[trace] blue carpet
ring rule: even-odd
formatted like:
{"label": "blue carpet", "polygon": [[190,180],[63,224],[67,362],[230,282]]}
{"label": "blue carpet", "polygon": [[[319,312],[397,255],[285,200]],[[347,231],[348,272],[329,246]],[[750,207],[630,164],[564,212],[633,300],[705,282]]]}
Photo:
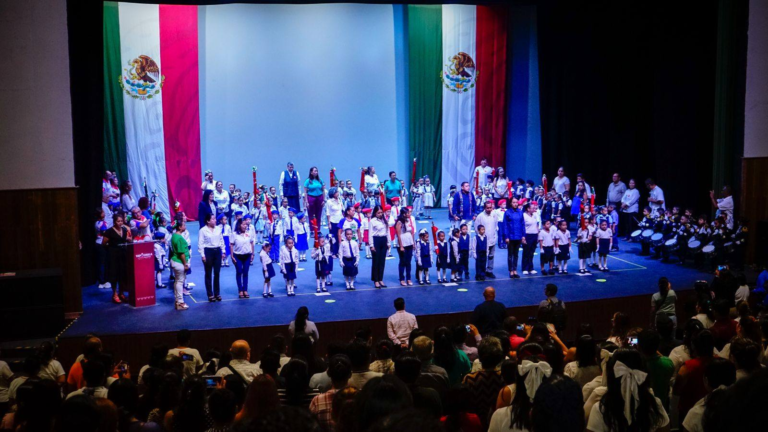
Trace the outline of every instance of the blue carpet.
{"label": "blue carpet", "polygon": [[[388,259],[384,282],[390,287],[376,290],[370,280],[370,260],[362,259],[355,292],[345,291],[343,278],[336,265],[334,284],[326,295],[315,295],[314,264],[311,259],[301,265],[304,270],[298,274],[296,298],[286,297],[284,284],[279,274],[273,281],[274,299],[261,298],[263,279],[257,265],[251,268],[250,299],[238,299],[234,265],[221,271],[222,303],[207,303],[203,279],[203,267],[196,249],[198,228],[196,222],[189,225],[194,247],[192,255],[193,271],[188,280],[197,284],[187,302],[190,309],[183,312],[175,311],[173,295],[171,289],[157,289],[157,306],[136,309],[126,304],[119,305],[111,303],[111,290],[100,290],[95,286],[83,287],[84,314],[66,331],[64,337],[77,337],[88,333],[111,334],[165,332],[186,328],[194,330],[281,325],[289,323],[299,306],[309,306],[313,322],[322,322],[382,318],[388,317],[393,311],[393,301],[400,296],[406,300],[408,310],[417,315],[453,313],[471,311],[482,299],[481,293],[487,285],[497,289],[497,300],[510,307],[535,305],[542,300],[545,283],[556,283],[560,289],[558,297],[568,302],[655,293],[657,277],[667,276],[677,290],[691,286],[696,279],[709,278],[706,273],[675,264],[666,264],[638,255],[639,245],[621,242],[622,251],[609,256],[610,273],[595,272],[593,276],[577,276],[578,262],[574,253],[569,266],[570,275],[546,276],[525,276],[516,280],[509,280],[506,263],[507,250],[496,250],[496,280],[483,282],[464,282],[456,286],[437,285],[434,268],[431,275],[432,286],[400,287],[397,274],[397,258]],[[444,225],[447,218],[444,213],[435,211],[435,220]],[[540,271],[538,254],[534,259],[536,270]],[[427,222],[419,227],[430,227]],[[164,275],[167,284],[168,271]]]}

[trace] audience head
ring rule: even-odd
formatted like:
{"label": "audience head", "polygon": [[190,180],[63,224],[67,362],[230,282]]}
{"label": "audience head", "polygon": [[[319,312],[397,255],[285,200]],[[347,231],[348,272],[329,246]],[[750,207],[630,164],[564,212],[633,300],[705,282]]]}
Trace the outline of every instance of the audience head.
{"label": "audience head", "polygon": [[593,337],[589,335],[583,335],[576,340],[576,358],[579,367],[584,367],[593,366],[598,364],[597,344]]}
{"label": "audience head", "polygon": [[405,310],[405,301],[403,298],[399,297],[400,298],[395,299],[394,304],[396,311],[400,311]]}
{"label": "audience head", "polygon": [[738,370],[742,370],[748,373],[753,372],[761,368],[760,360],[761,352],[761,347],[758,343],[743,337],[735,337],[730,344],[730,359],[735,365]]}
{"label": "audience head", "polygon": [[377,424],[383,419],[392,414],[411,408],[413,404],[411,393],[403,382],[395,376],[389,375],[374,378],[368,381],[355,398],[354,406],[356,423],[358,430],[364,431]]}
{"label": "audience head", "polygon": [[233,359],[240,360],[250,360],[250,346],[247,341],[243,340],[236,340],[232,345],[230,349]]}
{"label": "audience head", "polygon": [[484,289],[483,294],[485,301],[491,301],[495,300],[496,294],[495,289],[491,287],[488,287]]}
{"label": "audience head", "polygon": [[237,413],[237,402],[235,394],[229,390],[225,389],[217,389],[212,392],[208,398],[208,410],[215,425],[219,427],[233,423],[235,416]]}
{"label": "audience head", "polygon": [[412,344],[411,348],[414,354],[423,362],[427,362],[432,360],[434,347],[433,342],[429,337],[424,336],[420,336],[415,339]]}
{"label": "audience head", "polygon": [[242,410],[242,414],[243,419],[257,419],[265,416],[280,407],[280,401],[278,395],[277,387],[274,380],[269,375],[260,375],[255,377],[248,388]]}
{"label": "audience head", "polygon": [[377,360],[384,360],[391,359],[393,354],[394,346],[393,342],[388,339],[382,339],[376,344],[375,349],[375,355]]}
{"label": "audience head", "polygon": [[191,342],[192,334],[191,330],[183,329],[178,332],[177,333],[176,337],[177,341],[177,345],[180,347],[189,347]]}
{"label": "audience head", "polygon": [[581,389],[575,381],[558,375],[554,375],[542,383],[537,390],[533,401],[531,413],[531,426],[530,430],[537,431],[580,432],[585,429],[583,402]]}
{"label": "audience head", "polygon": [[311,377],[309,373],[309,366],[307,362],[299,358],[293,358],[281,369],[281,376],[285,379],[286,395],[289,401],[296,403],[300,403],[304,396],[308,388],[309,382]]}
{"label": "audience head", "polygon": [[556,296],[558,292],[558,287],[554,284],[550,283],[546,285],[545,290],[544,292],[547,297],[552,297]]}
{"label": "audience head", "polygon": [[405,384],[410,385],[415,384],[419,376],[420,376],[422,363],[414,353],[410,352],[404,352],[399,355],[395,361],[395,375],[402,380]]}
{"label": "audience head", "polygon": [[263,351],[260,360],[260,367],[264,373],[272,376],[276,376],[280,367],[280,354],[273,350],[268,348]]}
{"label": "audience head", "polygon": [[58,419],[56,421],[56,432],[95,432],[99,429],[101,416],[100,412],[93,398],[83,395],[76,395],[65,400],[61,406]]}
{"label": "audience head", "polygon": [[347,354],[351,362],[352,369],[356,371],[365,370],[369,369],[370,359],[370,348],[366,342],[366,341],[360,339],[356,339],[351,342],[347,348]]}
{"label": "audience head", "polygon": [[433,356],[435,365],[439,366],[447,370],[451,370],[455,364],[456,360],[456,355],[457,349],[453,343],[451,331],[446,327],[439,327],[435,330],[434,347],[434,354]]}
{"label": "audience head", "polygon": [[641,353],[645,356],[649,358],[655,357],[659,348],[661,340],[659,334],[655,331],[650,329],[646,329],[639,333],[638,338],[638,348]]}
{"label": "audience head", "polygon": [[730,306],[727,300],[720,299],[715,301],[713,305],[713,312],[714,310],[716,320],[730,319]]}
{"label": "audience head", "polygon": [[16,391],[16,411],[14,417],[14,424],[24,426],[19,430],[30,431],[50,431],[57,416],[62,403],[60,387],[54,381],[48,380],[42,380],[35,378],[30,378],[23,383]]}
{"label": "audience head", "polygon": [[346,355],[342,354],[338,354],[330,357],[327,373],[335,389],[340,389],[345,387],[352,374],[352,366],[350,358]]}
{"label": "audience head", "polygon": [[[625,408],[628,404],[633,410],[632,414],[632,427],[638,430],[653,430],[658,427],[662,415],[653,395],[650,390],[651,380],[648,376],[644,361],[639,351],[631,348],[620,348],[614,352],[606,367],[607,377],[607,391],[600,402],[600,407],[607,430],[625,430],[628,426],[628,422],[625,416]],[[637,387],[637,401],[633,398],[628,401],[624,399],[625,388],[631,389]]]}
{"label": "audience head", "polygon": [[478,356],[483,369],[486,370],[493,370],[503,360],[505,355],[502,349],[501,343],[499,339],[492,336],[490,336],[483,339],[478,346]]}

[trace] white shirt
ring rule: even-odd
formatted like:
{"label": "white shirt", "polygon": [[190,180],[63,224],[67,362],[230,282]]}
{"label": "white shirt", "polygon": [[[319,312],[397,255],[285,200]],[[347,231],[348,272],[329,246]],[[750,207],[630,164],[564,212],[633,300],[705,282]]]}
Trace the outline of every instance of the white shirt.
{"label": "white shirt", "polygon": [[262,264],[262,270],[266,271],[268,265],[272,264],[272,260],[268,252],[262,249],[259,254],[260,260]]}
{"label": "white shirt", "polygon": [[622,198],[621,203],[627,205],[627,208],[620,210],[627,213],[637,213],[639,210],[639,206],[640,192],[635,188],[631,189],[627,189]]}
{"label": "white shirt", "polygon": [[377,189],[380,187],[380,182],[377,175],[376,174],[370,175],[366,174],[364,178],[365,188],[370,191],[370,190]]}
{"label": "white shirt", "polygon": [[354,240],[349,241],[345,239],[340,242],[339,252],[342,258],[355,258],[355,265],[359,264],[359,252],[360,248],[358,242]]}
{"label": "white shirt", "polygon": [[523,214],[524,218],[525,234],[538,234],[539,230],[537,221],[535,215],[530,215],[526,212]]}
{"label": "white shirt", "polygon": [[[650,198],[653,198],[657,200],[665,201],[664,194],[661,188],[656,185],[650,192]],[[652,210],[652,214],[658,215],[659,209],[666,209],[666,203],[660,204],[657,202],[649,202],[649,206]]]}
{"label": "white shirt", "polygon": [[538,241],[540,241],[542,247],[549,247],[554,246],[554,242],[552,233],[547,231],[543,229],[539,233],[538,237]]}
{"label": "white shirt", "polygon": [[403,224],[401,228],[400,235],[401,246],[405,247],[414,245],[414,232],[416,224],[415,219],[411,216],[407,222]]}
{"label": "white shirt", "polygon": [[203,181],[201,185],[201,190],[205,191],[206,190],[210,190],[215,191],[217,181],[213,180],[209,182],[207,181]]}
{"label": "white shirt", "polygon": [[204,364],[203,360],[198,350],[193,348],[173,348],[168,351],[168,355],[174,355],[180,357],[183,355],[190,355],[194,358],[191,360],[183,360],[184,368],[184,377],[188,377],[195,374],[198,368]]}
{"label": "white shirt", "polygon": [[389,231],[387,222],[383,222],[376,218],[372,218],[370,222],[370,233],[371,237],[380,237],[385,236],[388,238]]}
{"label": "white shirt", "polygon": [[558,246],[562,246],[571,244],[570,243],[570,232],[566,231],[565,233],[559,230],[557,230],[553,235],[553,239],[558,241]]}
{"label": "white shirt", "polygon": [[66,373],[60,362],[52,358],[48,364],[43,366],[38,373],[38,377],[42,379],[46,379],[50,380],[55,381],[61,376],[66,375]]}
{"label": "white shirt", "polygon": [[[594,432],[610,432],[604,421],[602,412],[600,410],[600,404],[598,402],[592,406],[587,427],[588,430]],[[661,415],[660,422],[647,432],[652,432],[669,424],[669,418],[659,398],[654,398],[658,407],[658,410]]]}
{"label": "white shirt", "polygon": [[506,178],[498,177],[492,185],[493,193],[496,198],[507,198],[508,194],[509,180]]}
{"label": "white shirt", "polygon": [[248,383],[252,382],[255,377],[262,373],[257,365],[251,363],[247,360],[241,359],[233,359],[228,366],[217,371],[216,376],[222,376],[222,377],[233,374],[232,373],[229,368],[230,367],[239,373]]}
{"label": "white shirt", "polygon": [[226,211],[229,206],[230,200],[230,196],[228,191],[222,189],[221,193],[214,189],[213,195],[215,204],[217,208],[222,211]]}
{"label": "white shirt", "polygon": [[563,176],[562,178],[556,176],[553,181],[553,188],[557,193],[561,194],[567,190],[565,185],[570,185],[570,181],[568,177],[567,176]]}
{"label": "white shirt", "polygon": [[749,297],[750,293],[749,286],[747,285],[742,285],[736,290],[735,297],[735,303],[737,304],[741,301],[747,301]]}
{"label": "white shirt", "polygon": [[66,398],[67,399],[71,398],[78,395],[90,394],[94,399],[106,399],[108,394],[108,388],[103,386],[98,386],[100,387],[90,388],[84,387],[80,389],[74,391],[68,394]]}
{"label": "white shirt", "polygon": [[286,246],[282,246],[280,250],[279,256],[280,266],[282,271],[285,271],[285,264],[293,262],[297,264],[299,261],[299,256],[298,251],[295,247],[289,250]]}
{"label": "white shirt", "polygon": [[8,365],[5,361],[0,361],[0,403],[8,402],[9,396],[10,379],[13,375],[13,373],[10,369]]}
{"label": "white shirt", "polygon": [[718,213],[726,216],[726,224],[729,229],[733,229],[733,218],[734,204],[732,196],[729,196],[725,198],[717,199],[718,209]]}
{"label": "white shirt", "polygon": [[497,245],[498,239],[498,233],[497,235],[498,221],[497,217],[492,211],[489,215],[485,210],[476,217],[474,224],[476,230],[479,225],[483,225],[485,228],[485,233],[487,237],[489,247]]}
{"label": "white shirt", "polygon": [[688,412],[682,424],[687,432],[704,432],[703,423],[703,416],[705,412],[705,406],[707,397],[705,397],[696,402],[696,403]]}
{"label": "white shirt", "polygon": [[232,248],[232,253],[239,255],[247,255],[253,253],[253,239],[248,232],[240,234],[240,232],[230,236],[230,241]]}
{"label": "white shirt", "polygon": [[136,202],[133,197],[129,194],[124,194],[121,198],[122,208],[125,212],[130,214],[132,208],[136,206]]}
{"label": "white shirt", "polygon": [[490,421],[488,432],[528,432],[528,429],[510,428],[510,426],[512,419],[512,411],[511,407],[503,407],[505,408],[498,409],[494,412]]}
{"label": "white shirt", "polygon": [[102,209],[105,213],[105,217],[104,221],[106,222],[107,226],[108,229],[112,227],[113,223],[113,212],[112,212],[107,204],[102,202]]}
{"label": "white shirt", "polygon": [[610,228],[604,229],[606,230],[598,229],[596,230],[595,237],[598,239],[608,239],[612,238],[612,231]]}
{"label": "white shirt", "polygon": [[488,184],[489,184],[488,177],[493,171],[493,168],[489,166],[484,167],[480,166],[477,166],[474,172],[476,176],[479,172],[478,180],[478,184],[481,189]]}
{"label": "white shirt", "polygon": [[342,202],[338,199],[327,199],[325,205],[326,215],[329,219],[331,223],[338,223],[342,219],[343,207]]}
{"label": "white shirt", "polygon": [[223,255],[225,252],[225,246],[221,230],[209,227],[207,225],[199,230],[198,241],[198,252],[203,258],[205,255],[204,248],[220,248]]}
{"label": "white shirt", "polygon": [[[300,176],[298,172],[294,169],[293,173],[296,177],[297,185],[299,196],[303,196],[302,190],[303,188],[300,180]],[[285,174],[286,170],[282,171],[280,175],[279,186],[279,195],[283,197],[283,185],[285,178]]]}

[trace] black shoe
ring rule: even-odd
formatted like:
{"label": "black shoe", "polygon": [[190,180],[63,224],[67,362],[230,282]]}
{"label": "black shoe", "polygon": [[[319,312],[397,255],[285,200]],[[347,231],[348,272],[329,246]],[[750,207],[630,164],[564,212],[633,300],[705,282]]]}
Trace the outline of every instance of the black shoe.
{"label": "black shoe", "polygon": [[518,274],[514,274],[512,277],[515,279],[519,279],[521,276]]}
{"label": "black shoe", "polygon": [[489,272],[486,272],[485,275],[485,277],[491,279],[495,279],[496,277],[493,273]]}
{"label": "black shoe", "polygon": [[222,297],[220,296],[216,296],[216,301],[220,301],[218,302],[222,301]]}
{"label": "black shoe", "polygon": [[425,285],[431,285],[431,282],[428,280],[426,280],[425,283]]}
{"label": "black shoe", "polygon": [[270,296],[266,293],[263,293],[263,298],[267,298]]}
{"label": "black shoe", "polygon": [[212,296],[213,297],[208,297],[208,301],[211,302],[216,302],[216,298]]}
{"label": "black shoe", "polygon": [[333,283],[331,282],[326,282],[326,286],[333,286]]}
{"label": "black shoe", "polygon": [[424,282],[421,280],[419,280],[418,283],[420,285],[424,285]]}
{"label": "black shoe", "polygon": [[271,292],[270,291],[267,295],[269,296],[267,297],[273,298],[274,296],[275,295]]}

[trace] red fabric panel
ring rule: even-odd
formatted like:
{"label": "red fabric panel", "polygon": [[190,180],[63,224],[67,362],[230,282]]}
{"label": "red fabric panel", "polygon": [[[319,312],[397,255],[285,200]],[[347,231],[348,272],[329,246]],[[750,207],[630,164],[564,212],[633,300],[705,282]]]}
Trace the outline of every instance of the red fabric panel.
{"label": "red fabric panel", "polygon": [[198,15],[197,6],[159,5],[161,72],[165,78],[162,90],[163,106],[163,120],[169,203],[172,212],[176,201],[180,202],[189,219],[197,219],[197,205],[201,198],[201,159],[199,105],[198,32]]}
{"label": "red fabric panel", "polygon": [[507,60],[507,7],[502,5],[492,6],[485,6],[477,5],[477,11],[476,64],[478,75],[476,90],[475,160],[478,165],[483,157],[487,158],[489,165],[493,167],[506,166],[505,152],[506,148],[506,128]]}

